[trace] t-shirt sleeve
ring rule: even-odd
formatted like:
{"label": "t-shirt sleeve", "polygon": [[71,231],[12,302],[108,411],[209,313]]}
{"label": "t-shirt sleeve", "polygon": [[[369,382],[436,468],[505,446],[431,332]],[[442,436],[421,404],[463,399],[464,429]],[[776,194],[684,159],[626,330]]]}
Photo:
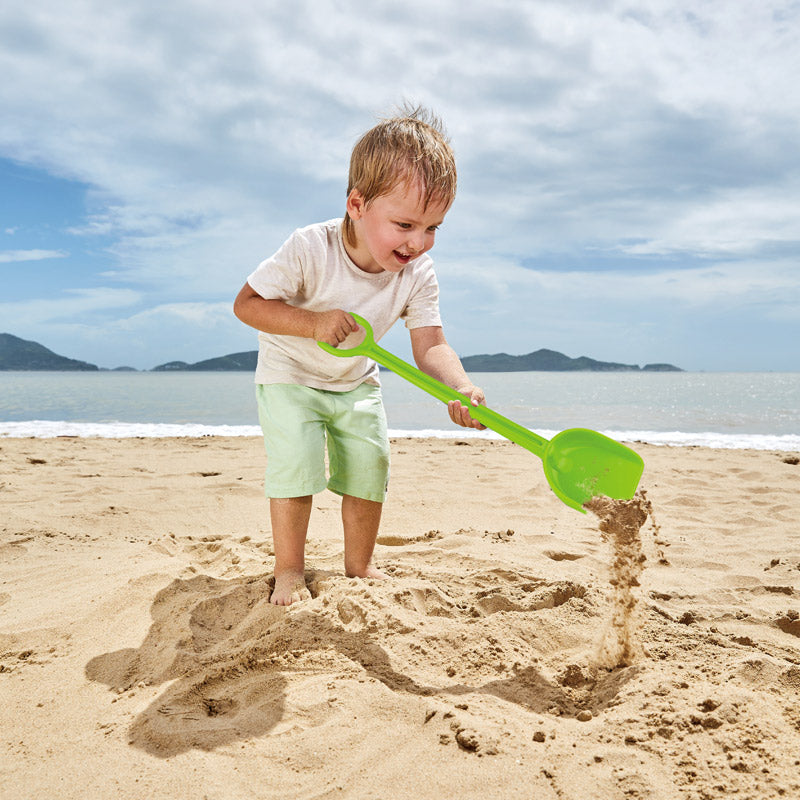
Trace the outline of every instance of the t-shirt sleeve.
{"label": "t-shirt sleeve", "polygon": [[256,269],[247,279],[247,283],[263,298],[289,301],[301,294],[303,289],[303,274],[306,261],[306,251],[299,232],[295,231],[275,254],[261,262]]}
{"label": "t-shirt sleeve", "polygon": [[418,286],[411,296],[401,316],[408,329],[430,326],[442,326],[439,308],[439,285],[432,264],[422,276]]}

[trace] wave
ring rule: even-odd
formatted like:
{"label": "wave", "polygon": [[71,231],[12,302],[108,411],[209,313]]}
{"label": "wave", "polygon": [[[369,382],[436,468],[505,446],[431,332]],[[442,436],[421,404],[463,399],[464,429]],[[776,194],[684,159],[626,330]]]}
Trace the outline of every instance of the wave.
{"label": "wave", "polygon": [[260,426],[156,423],[127,423],[121,422],[89,423],[66,421],[32,420],[17,422],[0,422],[0,437],[15,438],[45,438],[68,437],[91,438],[162,438],[181,437],[196,438],[212,436],[228,437],[243,436],[261,436]]}
{"label": "wave", "polygon": [[[617,430],[602,430],[603,434],[618,441],[628,443],[643,443],[664,446],[689,447],[693,446],[720,449],[741,449],[795,451],[800,450],[800,435],[788,434],[782,435],[706,432],[682,432],[678,431],[666,432],[642,430],[631,431]],[[400,430],[390,431],[390,436],[396,438],[436,438],[457,439],[469,437],[503,440],[501,436],[491,431],[444,431],[429,429],[425,430]],[[548,439],[558,434],[557,430],[536,430],[538,434]]]}
{"label": "wave", "polygon": [[[49,438],[64,437],[97,438],[245,437],[262,435],[258,425],[221,425],[111,422],[99,423],[41,420],[18,422],[0,422],[0,437],[13,438]],[[656,445],[682,447],[698,446],[711,448],[792,451],[800,451],[800,435],[791,434],[775,435],[766,434],[632,430],[603,430],[604,434],[618,441],[633,443],[639,442]],[[461,439],[466,438],[502,440],[501,436],[491,431],[478,431],[455,428],[451,430],[428,429],[414,430],[389,430],[390,438],[420,438]],[[551,430],[536,430],[546,438],[551,438],[559,431]]]}

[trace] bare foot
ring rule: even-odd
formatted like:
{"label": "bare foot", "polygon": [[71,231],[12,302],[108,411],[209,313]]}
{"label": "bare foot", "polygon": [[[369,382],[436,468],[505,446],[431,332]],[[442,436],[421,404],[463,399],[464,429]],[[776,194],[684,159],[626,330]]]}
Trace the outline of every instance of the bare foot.
{"label": "bare foot", "polygon": [[390,576],[380,570],[371,563],[367,565],[365,570],[359,570],[352,573],[347,573],[347,577],[355,577],[375,579],[389,579]]}
{"label": "bare foot", "polygon": [[283,573],[275,578],[275,585],[270,600],[271,604],[282,606],[288,606],[295,602],[311,599],[311,595],[305,583],[303,574],[291,571]]}
{"label": "bare foot", "polygon": [[363,576],[366,578],[385,579],[389,579],[390,576],[371,564],[367,566],[366,574]]}

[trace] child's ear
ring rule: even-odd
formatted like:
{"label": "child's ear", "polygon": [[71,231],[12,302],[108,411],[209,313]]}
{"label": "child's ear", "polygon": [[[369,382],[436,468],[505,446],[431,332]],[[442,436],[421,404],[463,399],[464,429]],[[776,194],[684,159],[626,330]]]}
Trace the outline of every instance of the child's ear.
{"label": "child's ear", "polygon": [[363,215],[366,205],[363,197],[359,190],[354,188],[347,197],[346,208],[348,214],[352,220],[357,220]]}

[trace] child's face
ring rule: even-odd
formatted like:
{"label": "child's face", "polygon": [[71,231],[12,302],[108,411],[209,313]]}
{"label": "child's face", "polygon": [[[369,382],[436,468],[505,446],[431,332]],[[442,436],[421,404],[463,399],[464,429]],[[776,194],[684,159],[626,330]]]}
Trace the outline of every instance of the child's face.
{"label": "child's face", "polygon": [[449,205],[433,199],[425,209],[424,196],[417,184],[400,184],[387,194],[377,197],[366,205],[358,190],[353,190],[347,200],[347,211],[352,220],[356,238],[356,247],[345,244],[348,254],[357,266],[366,272],[377,273],[384,271],[396,273],[401,271],[408,263],[431,249],[435,242],[435,233],[449,209]]}

